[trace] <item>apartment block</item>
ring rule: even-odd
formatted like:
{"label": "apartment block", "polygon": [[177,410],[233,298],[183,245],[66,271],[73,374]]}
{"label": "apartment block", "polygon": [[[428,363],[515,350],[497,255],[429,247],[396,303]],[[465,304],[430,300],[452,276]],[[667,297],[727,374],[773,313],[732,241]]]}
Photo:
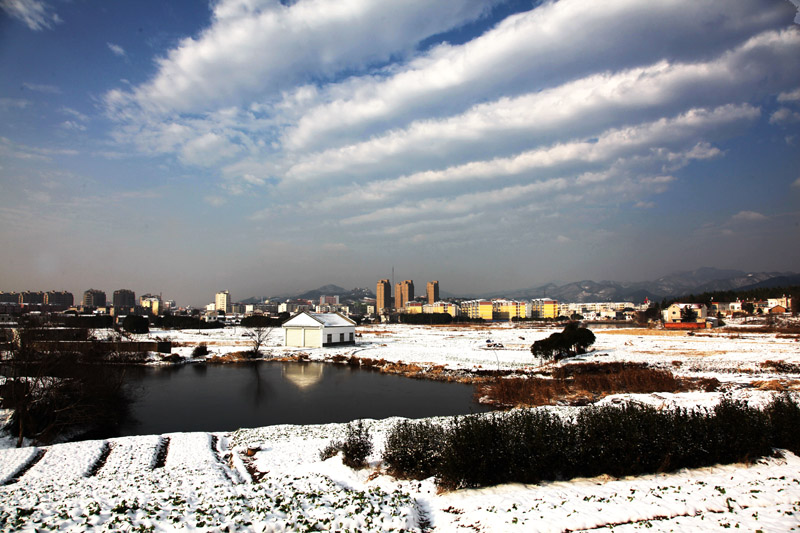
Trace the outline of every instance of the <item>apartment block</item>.
{"label": "apartment block", "polygon": [[405,280],[402,282],[395,285],[395,308],[399,310],[404,308],[406,303],[412,301],[414,298],[414,285],[412,280]]}
{"label": "apartment block", "polygon": [[136,299],[134,291],[127,289],[120,289],[113,292],[113,306],[116,308],[131,308],[135,307],[136,303]]}
{"label": "apartment block", "polygon": [[510,320],[514,318],[525,318],[530,317],[531,305],[525,302],[522,302],[510,300],[492,300],[493,314],[493,318],[497,320]]}
{"label": "apartment block", "polygon": [[493,318],[493,305],[491,301],[485,300],[470,300],[468,301],[461,302],[460,306],[461,314],[471,318],[479,318],[491,321]]}
{"label": "apartment block", "polygon": [[104,291],[95,289],[87,289],[83,294],[82,305],[85,307],[106,307],[106,294]]}
{"label": "apartment block", "polygon": [[427,283],[426,290],[427,300],[428,304],[433,304],[439,300],[439,284],[438,280],[434,280]]}
{"label": "apartment block", "polygon": [[388,279],[382,279],[377,282],[376,296],[377,294],[376,303],[376,308],[377,314],[382,314],[391,310],[392,306],[392,290],[391,285]]}
{"label": "apartment block", "polygon": [[62,306],[68,308],[74,306],[74,298],[72,293],[67,291],[49,291],[45,293],[45,304],[57,306]]}
{"label": "apartment block", "polygon": [[533,299],[531,302],[531,316],[539,318],[555,318],[558,316],[559,308],[558,302],[555,300],[544,298],[539,299]]}
{"label": "apartment block", "polygon": [[215,298],[215,310],[218,311],[231,312],[231,307],[232,301],[228,290],[224,290],[216,293]]}
{"label": "apartment block", "polygon": [[441,313],[445,313],[449,314],[453,317],[460,316],[461,312],[459,306],[453,303],[439,301],[432,304],[424,304],[422,312],[426,314]]}

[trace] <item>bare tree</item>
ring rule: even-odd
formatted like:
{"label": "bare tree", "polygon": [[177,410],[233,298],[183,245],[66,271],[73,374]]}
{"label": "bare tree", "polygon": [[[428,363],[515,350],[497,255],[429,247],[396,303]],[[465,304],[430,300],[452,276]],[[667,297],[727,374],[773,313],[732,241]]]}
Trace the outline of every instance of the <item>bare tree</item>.
{"label": "bare tree", "polygon": [[272,333],[274,328],[260,325],[255,325],[257,326],[250,327],[244,335],[251,339],[251,357],[256,358],[260,356],[261,349],[268,341]]}
{"label": "bare tree", "polygon": [[101,364],[80,364],[80,355],[56,349],[44,352],[37,349],[35,342],[40,332],[37,327],[25,326],[18,330],[17,338],[3,361],[4,379],[0,387],[1,407],[13,409],[10,425],[17,436],[17,446],[22,446],[25,438],[31,438],[35,444],[50,442],[64,433],[73,433],[102,425],[118,423],[126,412],[128,402],[123,387],[123,372],[118,367]]}

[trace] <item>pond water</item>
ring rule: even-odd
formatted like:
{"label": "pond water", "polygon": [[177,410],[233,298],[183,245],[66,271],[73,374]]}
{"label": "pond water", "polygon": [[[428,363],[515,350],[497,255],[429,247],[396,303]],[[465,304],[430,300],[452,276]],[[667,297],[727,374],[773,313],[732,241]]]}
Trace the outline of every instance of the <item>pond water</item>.
{"label": "pond water", "polygon": [[131,416],[118,427],[119,436],[195,431],[229,431],[244,427],[256,427],[278,424],[312,424],[346,422],[361,418],[382,418],[397,416],[412,418],[485,412],[488,408],[473,401],[473,387],[469,385],[414,379],[335,364],[283,362],[256,362],[252,363],[217,365],[184,365],[165,367],[129,367],[125,369],[127,388],[132,393]]}

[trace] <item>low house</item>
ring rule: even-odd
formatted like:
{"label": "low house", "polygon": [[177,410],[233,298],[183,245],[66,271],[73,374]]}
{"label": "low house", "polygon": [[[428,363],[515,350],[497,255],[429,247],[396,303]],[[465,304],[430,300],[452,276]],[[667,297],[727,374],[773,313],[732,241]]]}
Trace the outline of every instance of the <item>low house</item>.
{"label": "low house", "polygon": [[[707,317],[707,309],[705,304],[689,303],[679,303],[675,302],[663,311],[663,318],[665,323],[693,322],[704,323]],[[691,320],[687,319],[687,315],[691,315]]]}
{"label": "low house", "polygon": [[284,346],[297,347],[324,347],[351,344],[355,344],[355,328],[356,322],[338,313],[314,313],[303,310],[283,323],[285,338]]}

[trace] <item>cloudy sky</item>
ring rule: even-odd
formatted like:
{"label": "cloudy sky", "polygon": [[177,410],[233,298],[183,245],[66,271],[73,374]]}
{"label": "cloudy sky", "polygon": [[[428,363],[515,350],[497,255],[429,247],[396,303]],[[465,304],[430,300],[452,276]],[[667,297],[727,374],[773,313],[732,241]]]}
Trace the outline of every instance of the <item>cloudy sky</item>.
{"label": "cloudy sky", "polygon": [[163,293],[183,304],[205,304],[223,287],[236,299],[297,291],[329,283],[372,287],[394,267],[397,279],[439,280],[444,291],[460,294],[529,287],[552,281],[653,279],[672,271],[707,266],[753,270],[800,270],[800,35],[797,0],[566,0],[538,2],[511,0],[216,0],[206,4],[197,0],[0,0],[0,291],[67,289],[77,294],[90,287]]}

